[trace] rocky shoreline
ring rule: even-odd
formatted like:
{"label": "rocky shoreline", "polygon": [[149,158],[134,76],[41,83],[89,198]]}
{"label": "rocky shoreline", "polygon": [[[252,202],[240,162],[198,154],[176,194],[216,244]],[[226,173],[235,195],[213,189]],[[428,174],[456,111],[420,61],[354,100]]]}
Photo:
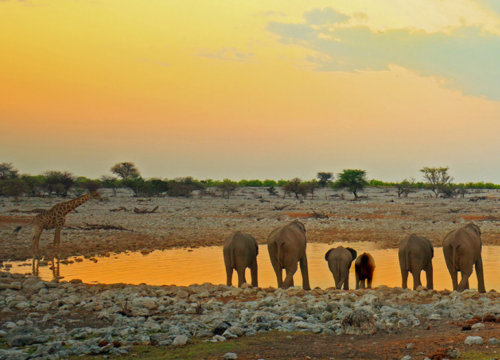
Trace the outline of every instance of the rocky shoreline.
{"label": "rocky shoreline", "polygon": [[[186,287],[114,284],[110,285],[90,285],[77,280],[57,282],[45,282],[36,277],[0,272],[0,320],[0,359],[55,359],[86,354],[124,355],[132,351],[134,346],[145,344],[168,347],[185,345],[195,338],[200,338],[204,341],[217,342],[268,332],[272,330],[287,332],[301,331],[319,334],[341,335],[345,334],[366,335],[378,332],[392,332],[402,328],[425,327],[433,322],[442,320],[460,322],[480,333],[483,323],[500,321],[500,294],[494,291],[484,294],[469,289],[462,293],[421,289],[417,291],[381,286],[372,290],[360,290],[342,291],[331,288],[305,291],[300,288],[281,289],[267,288],[252,288],[246,285],[242,289],[219,285],[205,284]],[[479,345],[479,339],[468,339],[473,342]]]}

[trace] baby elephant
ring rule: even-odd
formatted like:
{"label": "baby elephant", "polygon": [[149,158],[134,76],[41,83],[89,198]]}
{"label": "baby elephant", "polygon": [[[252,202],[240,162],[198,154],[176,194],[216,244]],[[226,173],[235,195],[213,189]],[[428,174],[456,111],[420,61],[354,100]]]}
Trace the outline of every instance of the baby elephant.
{"label": "baby elephant", "polygon": [[[365,252],[356,259],[355,263],[356,285],[356,289],[364,289],[366,288],[371,289],[372,287],[373,274],[375,269],[375,262],[373,257],[369,254]],[[367,285],[365,282],[366,279]]]}
{"label": "baby elephant", "polygon": [[341,289],[343,285],[344,290],[349,290],[349,271],[351,267],[352,262],[356,259],[357,253],[354,249],[348,247],[346,248],[339,246],[328,251],[325,255],[325,259],[328,263],[329,268],[333,275],[335,283],[337,289]]}
{"label": "baby elephant", "polygon": [[243,283],[246,283],[245,272],[247,267],[251,269],[252,286],[258,287],[257,266],[258,245],[256,240],[251,236],[237,231],[226,238],[224,242],[223,253],[227,277],[227,285],[232,286],[232,279],[233,269],[237,271],[238,277],[238,287],[241,287]]}

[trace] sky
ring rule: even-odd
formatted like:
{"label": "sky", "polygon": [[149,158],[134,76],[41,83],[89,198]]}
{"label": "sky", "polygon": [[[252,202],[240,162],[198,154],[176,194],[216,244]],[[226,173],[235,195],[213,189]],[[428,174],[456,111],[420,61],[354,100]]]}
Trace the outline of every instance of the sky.
{"label": "sky", "polygon": [[345,169],[365,169],[369,178],[396,181],[411,177],[421,180],[419,169],[425,166],[447,166],[457,182],[484,181],[499,183],[500,121],[500,0],[207,0],[0,0],[0,162],[11,162],[23,173],[37,174],[49,170],[70,171],[78,175],[96,178],[107,173],[116,162],[133,161],[145,177],[175,178],[188,175],[200,179],[313,179],[318,171],[338,173]]}

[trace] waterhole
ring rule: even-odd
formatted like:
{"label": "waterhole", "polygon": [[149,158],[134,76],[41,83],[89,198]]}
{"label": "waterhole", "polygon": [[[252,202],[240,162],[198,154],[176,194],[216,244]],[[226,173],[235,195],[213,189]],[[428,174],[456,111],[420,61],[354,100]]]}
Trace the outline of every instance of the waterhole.
{"label": "waterhole", "polygon": [[[113,254],[109,257],[99,257],[97,262],[87,259],[69,264],[59,264],[59,274],[64,280],[79,279],[87,283],[117,283],[186,286],[205,283],[226,284],[226,276],[221,247],[195,248],[191,251],[181,249],[154,251],[146,255],[137,252],[125,254]],[[378,249],[376,243],[361,242],[359,243],[336,243],[332,245],[311,243],[307,245],[307,252],[311,287],[325,288],[334,286],[333,277],[324,258],[325,253],[334,246],[349,246],[355,249],[359,254],[366,251],[374,257],[376,264],[373,286],[386,285],[390,287],[401,286],[401,277],[397,249]],[[486,291],[492,289],[500,290],[500,247],[492,246],[484,246],[482,252],[485,276]],[[277,287],[276,277],[271,265],[266,245],[260,245],[258,259],[259,287]],[[445,264],[442,248],[435,248],[435,255],[433,260],[434,272],[434,289],[452,289],[451,279]],[[12,262],[11,272],[25,273],[31,271],[31,264]],[[49,281],[53,279],[54,273],[48,266],[40,266],[38,275],[43,279]],[[293,278],[296,286],[302,286],[302,277],[299,269]],[[352,290],[355,286],[354,267],[352,265],[349,284]],[[470,287],[477,289],[477,279],[475,271],[470,279]],[[421,273],[422,284],[426,285],[425,272]],[[237,284],[237,273],[233,272],[233,284]],[[250,284],[250,272],[247,268],[246,279]],[[412,286],[413,282],[411,274],[407,285]]]}

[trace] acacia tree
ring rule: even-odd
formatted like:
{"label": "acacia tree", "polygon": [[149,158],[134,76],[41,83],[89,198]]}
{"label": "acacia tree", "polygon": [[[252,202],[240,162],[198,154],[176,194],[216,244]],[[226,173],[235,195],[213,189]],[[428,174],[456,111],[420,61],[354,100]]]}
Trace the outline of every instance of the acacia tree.
{"label": "acacia tree", "polygon": [[333,173],[329,172],[318,172],[316,178],[318,179],[318,183],[319,187],[326,187],[328,184],[332,182],[333,178],[334,178]]}
{"label": "acacia tree", "polygon": [[408,179],[405,179],[396,185],[397,192],[398,194],[398,198],[399,198],[403,195],[406,199],[410,193],[415,192],[416,185],[415,184],[415,179],[413,178]]}
{"label": "acacia tree", "polygon": [[294,193],[297,199],[299,199],[299,195],[306,196],[309,190],[307,184],[303,183],[301,179],[299,178],[294,178],[286,183],[283,187],[283,191],[285,192],[285,196],[288,193]]}
{"label": "acacia tree", "polygon": [[12,179],[18,177],[18,170],[14,168],[13,164],[11,163],[3,162],[5,163],[0,163],[0,180]]}
{"label": "acacia tree", "polygon": [[453,179],[448,173],[449,167],[425,167],[419,170],[423,173],[423,176],[427,183],[426,187],[434,193],[436,198],[438,197],[440,192],[442,192],[445,188],[449,187]]}
{"label": "acacia tree", "polygon": [[118,163],[113,166],[110,171],[115,174],[119,176],[124,180],[134,177],[139,177],[140,173],[134,163],[130,162],[121,162],[123,163]]}
{"label": "acacia tree", "polygon": [[366,171],[357,169],[344,169],[341,173],[337,174],[337,181],[332,184],[332,188],[337,189],[346,189],[354,195],[355,199],[359,198],[358,197],[358,192],[362,192],[368,184],[366,177]]}

